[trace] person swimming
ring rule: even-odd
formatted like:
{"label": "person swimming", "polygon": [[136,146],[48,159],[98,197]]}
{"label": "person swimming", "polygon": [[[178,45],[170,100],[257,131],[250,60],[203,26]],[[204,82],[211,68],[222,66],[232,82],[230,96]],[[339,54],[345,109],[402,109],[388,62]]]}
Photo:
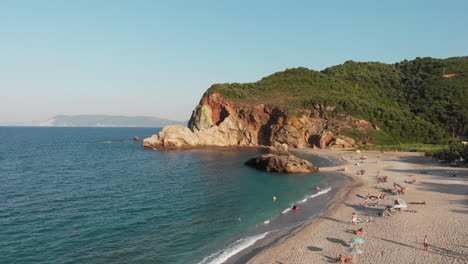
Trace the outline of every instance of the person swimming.
{"label": "person swimming", "polygon": [[293,205],[292,210],[297,211],[299,210],[299,206],[295,205]]}

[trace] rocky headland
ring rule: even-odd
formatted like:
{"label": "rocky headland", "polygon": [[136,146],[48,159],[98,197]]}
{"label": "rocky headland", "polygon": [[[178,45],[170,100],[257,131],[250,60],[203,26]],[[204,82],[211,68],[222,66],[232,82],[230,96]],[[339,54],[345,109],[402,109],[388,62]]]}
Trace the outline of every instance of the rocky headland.
{"label": "rocky headland", "polygon": [[[189,121],[188,127],[173,125],[166,126],[159,134],[144,140],[144,147],[154,149],[179,149],[212,146],[272,146],[276,144],[284,144],[292,148],[346,148],[370,144],[385,145],[395,145],[408,142],[423,143],[439,143],[454,137],[466,138],[467,102],[467,81],[468,57],[455,57],[446,59],[423,58],[391,64],[372,62],[358,62],[350,61],[318,71],[300,67],[277,72],[252,83],[236,83],[214,84],[204,94]],[[452,73],[449,78],[440,74],[446,71]]]}
{"label": "rocky headland", "polygon": [[177,125],[168,125],[157,135],[144,139],[144,147],[152,149],[183,149],[213,146],[224,146],[264,147],[282,143],[293,148],[348,148],[356,146],[356,141],[350,137],[335,133],[341,129],[352,126],[363,131],[368,131],[378,129],[368,121],[357,119],[350,116],[341,116],[340,119],[327,117],[325,112],[334,110],[333,108],[317,105],[298,116],[279,107],[266,104],[244,104],[236,103],[224,97],[219,93],[208,90],[203,97],[191,116],[188,127]]}

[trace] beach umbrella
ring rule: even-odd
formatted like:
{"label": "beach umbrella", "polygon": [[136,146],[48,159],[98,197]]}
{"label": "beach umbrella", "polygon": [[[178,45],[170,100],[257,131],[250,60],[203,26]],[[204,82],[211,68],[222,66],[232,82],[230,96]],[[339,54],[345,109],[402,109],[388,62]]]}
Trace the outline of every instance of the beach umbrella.
{"label": "beach umbrella", "polygon": [[356,238],[351,239],[349,243],[352,244],[364,244],[365,242],[362,238],[358,237],[354,237]]}
{"label": "beach umbrella", "polygon": [[355,247],[348,249],[348,252],[352,253],[356,253],[359,254],[364,252],[360,249],[358,248],[353,248]]}

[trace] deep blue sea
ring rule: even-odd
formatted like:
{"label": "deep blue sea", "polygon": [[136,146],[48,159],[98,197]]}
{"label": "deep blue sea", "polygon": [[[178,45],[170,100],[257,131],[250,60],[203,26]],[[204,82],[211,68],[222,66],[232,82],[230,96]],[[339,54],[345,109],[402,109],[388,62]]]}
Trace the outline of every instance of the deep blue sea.
{"label": "deep blue sea", "polygon": [[[338,181],[338,176],[318,173],[293,175],[261,172],[245,166],[244,162],[249,158],[266,151],[252,148],[216,148],[175,151],[156,151],[143,149],[142,142],[132,140],[133,136],[144,138],[157,133],[161,129],[149,128],[78,128],[56,127],[0,127],[0,263],[172,263],[218,263],[273,231],[300,223],[319,213]],[[320,167],[333,164],[325,158],[301,155]],[[288,210],[294,204],[299,204],[302,209],[298,212]],[[322,187],[320,193],[314,189],[315,185]]]}

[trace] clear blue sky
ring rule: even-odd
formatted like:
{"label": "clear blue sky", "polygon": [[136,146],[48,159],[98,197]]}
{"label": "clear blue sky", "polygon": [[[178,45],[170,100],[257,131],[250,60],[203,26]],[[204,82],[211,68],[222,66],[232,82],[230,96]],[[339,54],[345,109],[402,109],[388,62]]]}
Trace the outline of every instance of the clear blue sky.
{"label": "clear blue sky", "polygon": [[48,0],[42,1],[0,0],[0,121],[45,120],[56,114],[98,114],[159,116],[177,120],[187,120],[204,92],[212,83],[239,82],[252,82],[277,71],[300,66],[318,70],[350,60],[361,61],[378,61],[392,63],[406,59],[429,56],[439,58],[468,55],[468,1],[348,1],[297,1],[252,1],[176,1],[137,1],[98,0],[58,1]]}

